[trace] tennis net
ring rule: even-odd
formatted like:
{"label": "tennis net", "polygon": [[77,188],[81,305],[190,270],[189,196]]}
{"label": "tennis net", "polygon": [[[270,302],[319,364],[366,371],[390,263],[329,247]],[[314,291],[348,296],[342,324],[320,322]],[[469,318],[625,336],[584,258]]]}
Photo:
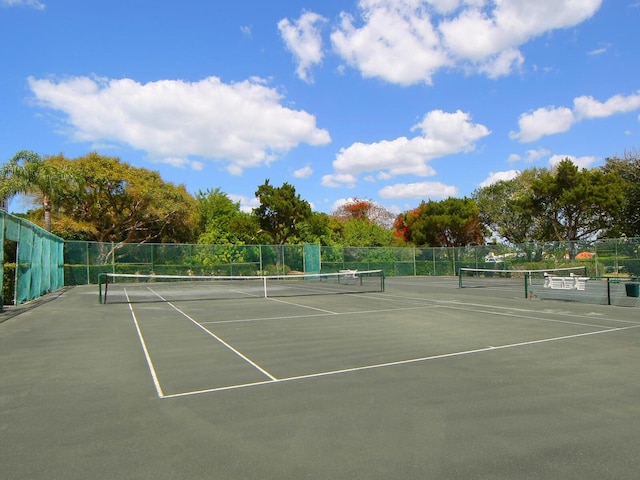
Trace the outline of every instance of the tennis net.
{"label": "tennis net", "polygon": [[262,298],[294,296],[379,292],[384,292],[384,272],[380,270],[359,271],[355,270],[346,270],[334,273],[310,274],[296,274],[281,276],[201,276],[155,275],[106,273],[99,275],[99,303],[133,303],[167,301]]}
{"label": "tennis net", "polygon": [[548,284],[550,278],[559,279],[561,283],[563,278],[572,279],[576,277],[586,277],[586,267],[581,266],[577,267],[572,267],[532,270],[461,268],[459,271],[459,288],[490,287],[495,287],[499,288],[510,287],[517,287],[522,288],[526,291],[528,286],[538,284],[542,286],[546,281]]}

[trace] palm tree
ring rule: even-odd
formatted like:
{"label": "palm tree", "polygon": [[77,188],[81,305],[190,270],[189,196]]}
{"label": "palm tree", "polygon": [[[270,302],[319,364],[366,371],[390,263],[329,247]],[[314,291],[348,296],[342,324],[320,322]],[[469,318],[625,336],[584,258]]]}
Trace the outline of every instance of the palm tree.
{"label": "palm tree", "polygon": [[36,195],[41,203],[44,214],[44,226],[47,231],[51,231],[51,216],[52,204],[61,193],[64,182],[68,181],[70,177],[65,171],[43,160],[41,156],[34,152],[26,150],[21,150],[10,161],[0,167],[0,199],[5,200],[16,194]]}

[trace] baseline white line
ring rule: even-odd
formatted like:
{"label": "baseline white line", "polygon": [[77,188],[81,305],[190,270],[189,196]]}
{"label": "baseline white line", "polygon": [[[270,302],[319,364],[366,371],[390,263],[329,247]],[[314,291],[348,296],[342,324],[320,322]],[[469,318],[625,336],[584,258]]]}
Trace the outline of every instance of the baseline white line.
{"label": "baseline white line", "polygon": [[127,291],[125,287],[124,293],[127,300],[129,309],[131,313],[138,336],[140,342],[145,356],[146,360],[157,394],[159,398],[164,398],[164,394],[163,392],[157,375],[143,336],[136,316]]}
{"label": "baseline white line", "polygon": [[172,394],[166,396],[163,398],[174,398],[190,396],[207,393],[213,393],[223,391],[232,390],[273,383],[278,383],[324,377],[356,372],[423,362],[447,358],[458,357],[480,353],[540,344],[588,336],[598,335],[608,333],[616,332],[640,327],[640,326],[629,326],[614,328],[593,332],[589,332],[517,343],[495,346],[491,346],[483,348],[437,355],[406,360],[397,361],[344,369],[277,379],[272,381],[258,382],[229,386]]}
{"label": "baseline white line", "polygon": [[189,320],[195,325],[228,349],[234,353],[270,379],[274,381],[278,379],[255,362],[226,342],[220,337],[203,326],[187,314],[181,310],[172,303],[168,301],[150,287],[147,287],[149,290],[160,298],[175,310]]}

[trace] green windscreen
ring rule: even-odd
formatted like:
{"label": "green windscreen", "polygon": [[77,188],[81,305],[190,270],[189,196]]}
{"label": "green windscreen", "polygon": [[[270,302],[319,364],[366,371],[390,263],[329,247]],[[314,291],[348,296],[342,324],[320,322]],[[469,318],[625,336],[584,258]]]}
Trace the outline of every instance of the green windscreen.
{"label": "green windscreen", "polygon": [[[56,290],[64,286],[64,266],[63,253],[64,243],[62,239],[27,221],[0,211],[2,244],[2,263],[3,273],[2,278],[3,304],[21,304]],[[15,259],[8,263],[10,258]]]}

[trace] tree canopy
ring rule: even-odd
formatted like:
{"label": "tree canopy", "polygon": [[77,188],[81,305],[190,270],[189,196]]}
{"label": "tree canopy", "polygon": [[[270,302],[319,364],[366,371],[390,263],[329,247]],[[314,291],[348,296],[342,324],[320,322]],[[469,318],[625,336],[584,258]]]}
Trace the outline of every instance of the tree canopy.
{"label": "tree canopy", "polygon": [[281,187],[272,186],[267,178],[264,184],[259,186],[255,193],[260,203],[259,207],[253,210],[258,220],[261,230],[269,235],[275,244],[285,244],[290,239],[296,239],[300,226],[311,217],[311,205],[296,194],[295,188],[291,184],[284,182]]}
{"label": "tree canopy", "polygon": [[619,209],[614,212],[614,217],[611,225],[608,230],[610,236],[623,236],[631,237],[640,236],[640,151],[634,150],[625,153],[622,158],[615,157],[607,158],[606,163],[603,169],[606,174],[611,175],[619,180],[620,195],[622,199]]}
{"label": "tree canopy", "polygon": [[564,159],[553,169],[535,169],[525,170],[512,180],[499,182],[474,192],[474,197],[480,208],[480,221],[494,233],[512,243],[521,243],[534,240],[547,241],[568,241],[606,236],[615,230],[615,219],[619,213],[624,198],[620,177],[615,173],[613,168],[609,172],[605,169],[580,169],[568,159]]}
{"label": "tree canopy", "polygon": [[60,155],[48,158],[45,162],[58,168],[72,172],[74,180],[65,183],[62,189],[54,223],[54,230],[67,238],[71,232],[76,236],[87,240],[121,242],[161,242],[166,241],[185,242],[194,241],[196,202],[183,186],[177,186],[162,180],[158,173],[145,169],[132,167],[116,158],[91,153],[83,157],[69,160]]}
{"label": "tree canopy", "polygon": [[39,154],[26,150],[17,153],[8,163],[4,164],[0,170],[0,199],[7,199],[14,195],[21,193],[35,197],[37,202],[41,204],[44,222],[44,228],[48,231],[52,231],[51,215],[53,204],[64,197],[63,189],[65,182],[72,179],[72,175],[66,168],[57,167],[46,161]]}
{"label": "tree canopy", "polygon": [[383,207],[370,200],[350,199],[330,214],[314,211],[289,182],[276,187],[268,179],[254,191],[260,205],[248,213],[218,187],[191,195],[184,186],[164,181],[157,172],[131,166],[117,158],[92,153],[70,160],[61,155],[44,157],[24,149],[0,167],[0,198],[22,193],[34,201],[34,207],[26,216],[66,239],[111,242],[160,242],[220,244],[317,243],[324,245],[374,246],[405,245],[428,246],[460,246],[480,244],[492,236],[514,243],[575,240],[616,236],[640,236],[640,156],[636,151],[628,152],[621,158],[611,156],[601,168],[580,169],[567,158],[552,168],[532,168],[522,171],[513,180],[501,181],[476,190],[471,198],[450,198],[440,201],[426,200],[396,217]]}
{"label": "tree canopy", "polygon": [[484,240],[483,230],[479,220],[479,209],[474,200],[466,197],[461,199],[451,197],[439,202],[433,201],[423,202],[415,209],[399,216],[395,224],[396,235],[412,245],[437,247],[446,246],[450,247],[482,244]]}
{"label": "tree canopy", "polygon": [[206,244],[245,244],[254,242],[259,229],[259,225],[256,218],[250,214],[241,211],[239,202],[232,201],[219,187],[213,190],[201,191],[196,195],[198,206],[198,213],[199,221],[198,228],[199,234],[196,242]]}

